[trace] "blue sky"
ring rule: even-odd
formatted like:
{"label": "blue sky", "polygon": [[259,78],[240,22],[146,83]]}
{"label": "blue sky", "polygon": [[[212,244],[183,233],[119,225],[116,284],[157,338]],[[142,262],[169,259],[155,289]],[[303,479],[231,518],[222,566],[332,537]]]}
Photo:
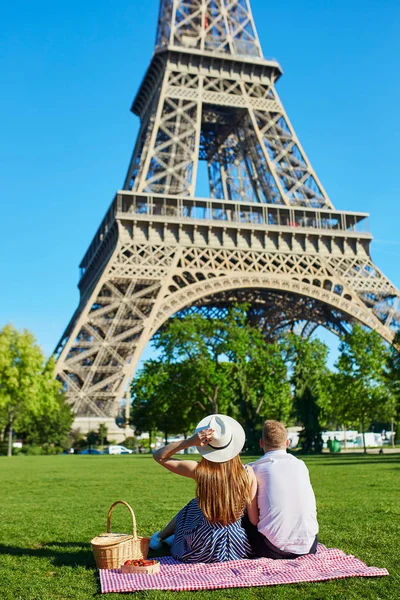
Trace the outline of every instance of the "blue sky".
{"label": "blue sky", "polygon": [[[1,204],[0,268],[2,292],[0,296],[0,327],[7,322],[33,331],[46,353],[50,355],[78,303],[78,265],[117,189],[122,186],[139,122],[128,110],[152,54],[159,0],[140,2],[135,0],[68,2],[15,0],[2,6],[0,28],[0,162]],[[273,1],[252,0],[252,7],[265,57],[278,59],[285,73],[277,88],[289,116],[312,163],[337,208],[371,212],[371,229],[376,239],[372,247],[372,257],[396,285],[400,287],[400,235],[400,209],[398,188],[400,123],[400,84],[398,64],[400,59],[400,3],[396,0]]]}

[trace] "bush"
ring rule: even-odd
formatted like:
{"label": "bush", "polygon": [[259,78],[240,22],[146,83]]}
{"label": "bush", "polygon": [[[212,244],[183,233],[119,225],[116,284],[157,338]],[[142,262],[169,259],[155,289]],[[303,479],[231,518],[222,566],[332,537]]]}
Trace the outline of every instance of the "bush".
{"label": "bush", "polygon": [[22,454],[25,454],[29,456],[36,456],[44,454],[42,447],[37,445],[24,445],[22,449]]}
{"label": "bush", "polygon": [[[35,444],[25,444],[20,448],[13,448],[12,452],[13,456],[22,455],[36,456],[43,455],[56,455],[61,454],[63,450],[61,447],[48,444],[39,445]],[[8,445],[5,443],[0,443],[0,455],[7,455]]]}
{"label": "bush", "polygon": [[[3,442],[1,443],[0,444],[0,456],[7,456],[8,448],[8,443],[4,442]],[[23,453],[23,449],[13,447],[12,450],[12,455],[15,456]]]}
{"label": "bush", "polygon": [[68,443],[64,445],[63,449],[66,450],[73,448],[75,452],[77,452],[87,447],[87,443],[86,439],[83,435],[79,430],[71,430],[68,439]]}
{"label": "bush", "polygon": [[42,447],[43,454],[48,455],[56,455],[61,454],[63,450],[61,447],[49,444],[44,444]]}
{"label": "bush", "polygon": [[8,445],[7,443],[3,442],[4,443],[0,443],[0,455],[6,456],[7,455]]}
{"label": "bush", "polygon": [[137,448],[138,445],[137,438],[133,436],[129,437],[128,437],[124,440],[123,444],[126,448],[131,449],[133,450]]}

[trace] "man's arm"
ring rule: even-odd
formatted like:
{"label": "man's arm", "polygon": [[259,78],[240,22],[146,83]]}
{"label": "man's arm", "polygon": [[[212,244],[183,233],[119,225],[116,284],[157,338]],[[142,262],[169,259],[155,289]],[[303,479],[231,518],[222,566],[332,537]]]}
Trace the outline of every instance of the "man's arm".
{"label": "man's arm", "polygon": [[256,476],[252,467],[248,465],[248,471],[250,486],[250,502],[247,506],[247,511],[248,517],[251,523],[256,526],[259,521],[259,513],[257,499],[257,481]]}

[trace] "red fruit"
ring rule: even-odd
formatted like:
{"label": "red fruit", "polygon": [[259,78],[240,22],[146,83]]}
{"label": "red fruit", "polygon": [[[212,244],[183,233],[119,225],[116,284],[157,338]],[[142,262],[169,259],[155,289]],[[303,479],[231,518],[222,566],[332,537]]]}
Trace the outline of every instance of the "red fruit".
{"label": "red fruit", "polygon": [[131,560],[127,560],[126,562],[125,560],[124,566],[131,566],[132,561]]}

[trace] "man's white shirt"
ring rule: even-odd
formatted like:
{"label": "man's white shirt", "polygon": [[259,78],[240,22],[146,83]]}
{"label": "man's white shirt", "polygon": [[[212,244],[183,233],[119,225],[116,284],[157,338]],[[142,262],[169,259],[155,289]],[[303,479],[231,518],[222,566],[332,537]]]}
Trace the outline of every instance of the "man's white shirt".
{"label": "man's white shirt", "polygon": [[311,484],[308,470],[304,462],[289,454],[284,450],[275,450],[266,453],[263,457],[251,464],[256,475],[258,486],[257,496],[260,518],[257,529],[276,547],[283,551],[298,554],[308,554],[318,532],[315,497]]}

